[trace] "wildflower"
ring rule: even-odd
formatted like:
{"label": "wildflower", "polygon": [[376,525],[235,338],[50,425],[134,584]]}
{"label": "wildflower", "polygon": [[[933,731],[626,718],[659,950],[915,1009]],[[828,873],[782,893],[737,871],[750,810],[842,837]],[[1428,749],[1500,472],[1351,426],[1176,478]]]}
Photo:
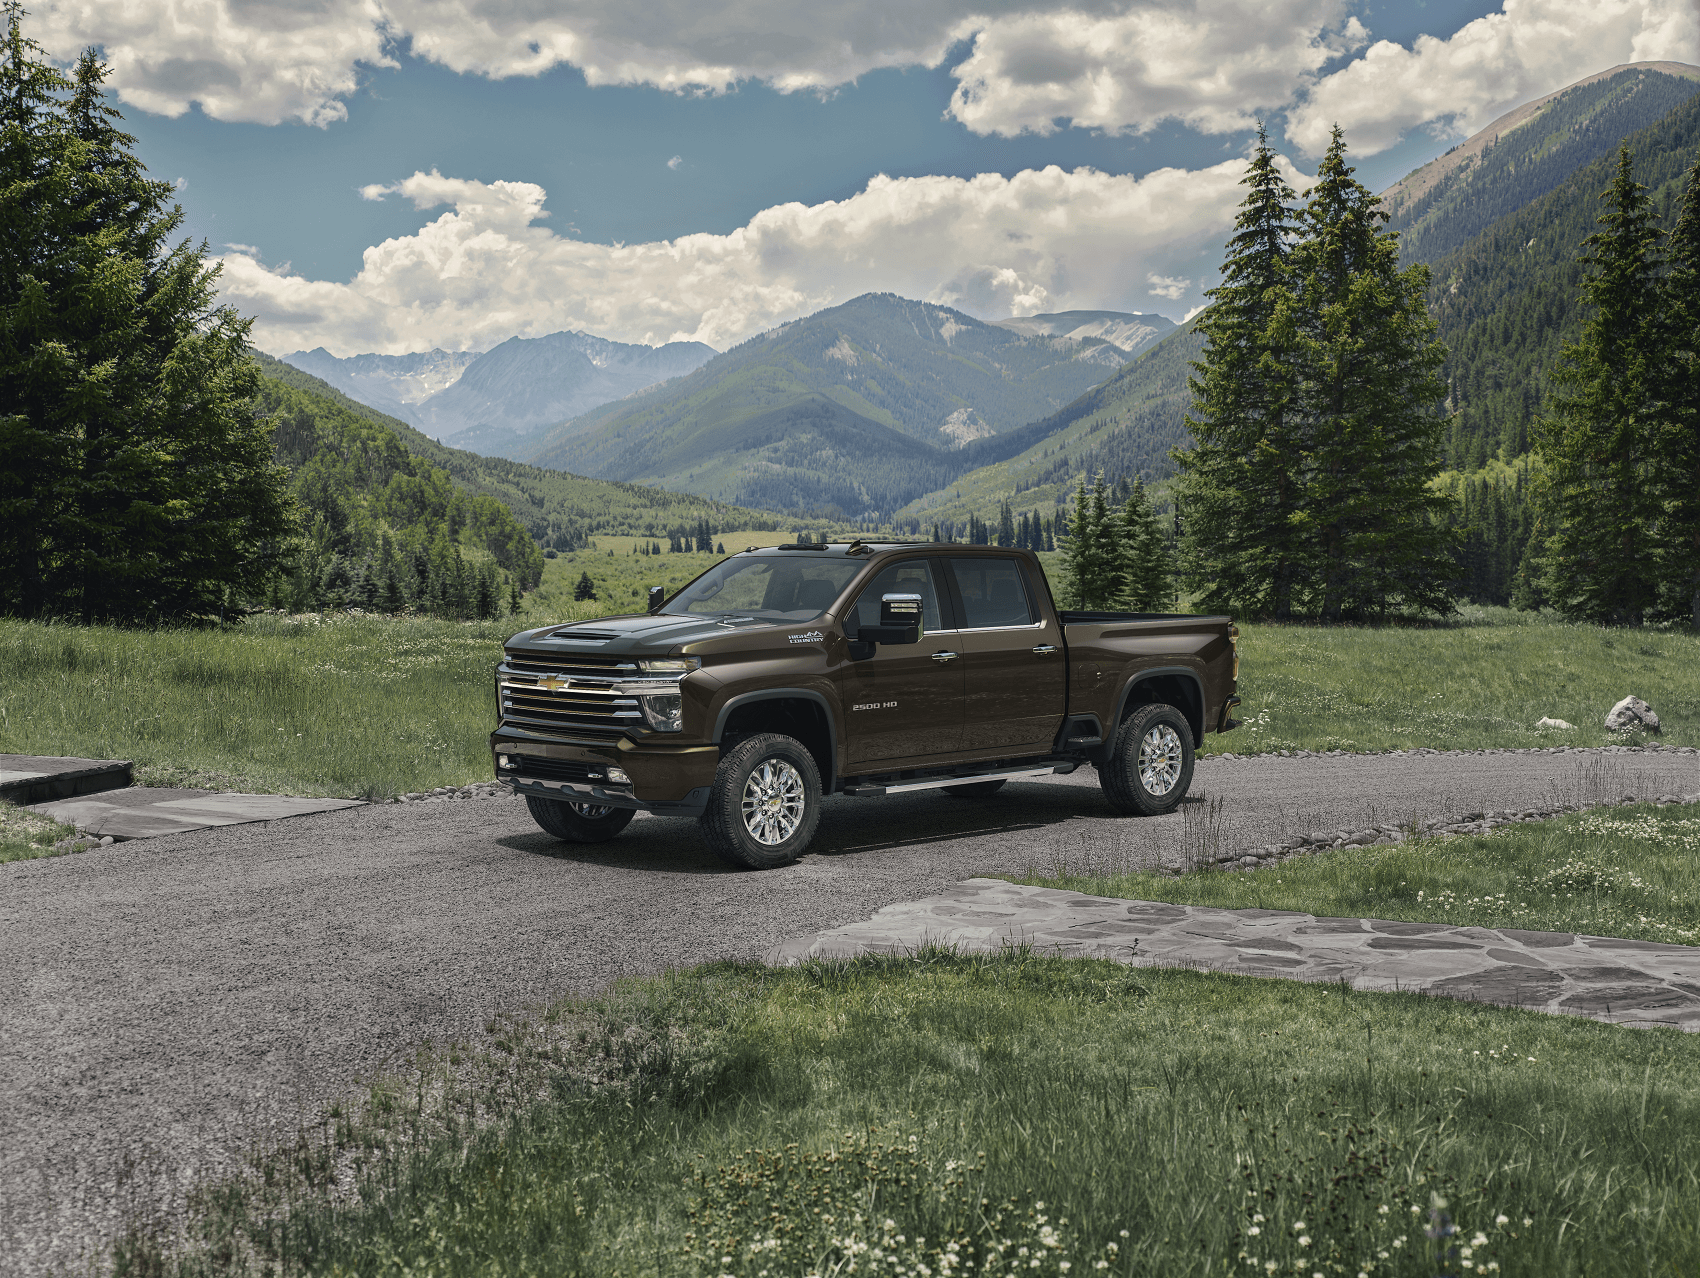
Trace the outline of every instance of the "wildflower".
{"label": "wildflower", "polygon": [[1471,1240],[1471,1246],[1485,1246],[1489,1241],[1485,1233],[1478,1231]]}
{"label": "wildflower", "polygon": [[1258,1225],[1253,1225],[1248,1228],[1247,1232],[1249,1236],[1257,1236],[1261,1234],[1261,1229]]}
{"label": "wildflower", "polygon": [[1308,1247],[1312,1241],[1309,1235],[1300,1235],[1297,1241],[1301,1247]]}
{"label": "wildflower", "polygon": [[1294,1222],[1292,1227],[1295,1232],[1303,1231],[1306,1227],[1306,1224],[1302,1219]]}
{"label": "wildflower", "polygon": [[1383,1204],[1378,1209],[1378,1214],[1387,1215],[1390,1211],[1389,1205]]}
{"label": "wildflower", "polygon": [[1532,1226],[1533,1222],[1532,1218],[1525,1216],[1523,1219],[1523,1224],[1526,1228]]}

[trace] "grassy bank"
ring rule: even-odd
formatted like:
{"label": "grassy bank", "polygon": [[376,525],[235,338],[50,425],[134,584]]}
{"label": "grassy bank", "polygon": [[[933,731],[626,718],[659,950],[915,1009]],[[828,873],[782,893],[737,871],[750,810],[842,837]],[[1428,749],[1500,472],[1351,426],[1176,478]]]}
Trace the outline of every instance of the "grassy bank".
{"label": "grassy bank", "polygon": [[51,855],[55,843],[74,834],[75,829],[6,802],[0,802],[0,863]]}
{"label": "grassy bank", "polygon": [[1142,872],[1128,873],[1108,860],[1085,856],[1025,881],[1098,895],[1221,907],[1297,910],[1324,916],[1443,922],[1465,926],[1562,931],[1700,946],[1700,805],[1636,806],[1597,809],[1524,826],[1507,826],[1484,835],[1423,839],[1401,844],[1348,847],[1306,855],[1250,872],[1189,874],[1179,878]]}
{"label": "grassy bank", "polygon": [[[978,959],[927,953],[779,970],[724,964],[630,986],[596,1004],[560,1007],[544,1021],[496,1026],[485,1049],[442,1056],[323,1123],[200,1200],[187,1248],[166,1259],[141,1229],[126,1243],[120,1274],[765,1275],[856,1272],[1222,1275],[1226,1273],[1433,1275],[1469,1258],[1475,1271],[1535,1276],[1693,1273],[1700,1253],[1700,1040],[1410,995],[1365,995],[1330,987],[1009,954]],[[1438,1247],[1471,1248],[1444,1262],[1426,1231],[1456,1225]]]}

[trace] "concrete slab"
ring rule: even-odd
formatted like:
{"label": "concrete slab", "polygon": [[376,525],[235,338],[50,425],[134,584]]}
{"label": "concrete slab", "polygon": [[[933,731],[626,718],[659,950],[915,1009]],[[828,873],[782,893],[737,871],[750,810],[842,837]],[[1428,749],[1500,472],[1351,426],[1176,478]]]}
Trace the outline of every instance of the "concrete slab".
{"label": "concrete slab", "polygon": [[[818,957],[904,952],[932,942],[980,952],[1023,943],[1045,953],[1109,958],[1136,966],[1183,966],[1308,981],[1344,981],[1361,990],[1412,991],[1633,1025],[1700,1031],[1700,947],[1565,934],[1359,919],[1333,919],[1283,911],[1222,909],[1091,897],[992,879],[967,879],[948,894],[887,906],[867,921],[789,940],[769,952],[769,962],[799,962]],[[964,920],[995,917],[996,925],[965,925]]]}
{"label": "concrete slab", "polygon": [[90,759],[75,757],[37,756],[0,754],[0,800],[26,806],[129,787],[134,777],[131,761]]}
{"label": "concrete slab", "polygon": [[219,826],[268,821],[365,805],[359,800],[245,794],[187,789],[131,788],[91,798],[75,798],[31,805],[31,809],[99,837],[112,836],[117,842],[187,832]]}

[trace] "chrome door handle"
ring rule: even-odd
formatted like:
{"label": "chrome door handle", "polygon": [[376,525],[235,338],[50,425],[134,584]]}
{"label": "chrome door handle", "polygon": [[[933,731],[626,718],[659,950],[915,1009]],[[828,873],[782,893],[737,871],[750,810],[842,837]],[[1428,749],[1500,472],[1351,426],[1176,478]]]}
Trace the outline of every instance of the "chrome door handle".
{"label": "chrome door handle", "polygon": [[1055,653],[1057,649],[1054,645],[1046,644],[1041,644],[1031,649],[1032,653],[1037,656],[1043,657],[1051,655]]}
{"label": "chrome door handle", "polygon": [[941,650],[933,654],[931,659],[942,664],[957,659],[959,654],[954,652]]}

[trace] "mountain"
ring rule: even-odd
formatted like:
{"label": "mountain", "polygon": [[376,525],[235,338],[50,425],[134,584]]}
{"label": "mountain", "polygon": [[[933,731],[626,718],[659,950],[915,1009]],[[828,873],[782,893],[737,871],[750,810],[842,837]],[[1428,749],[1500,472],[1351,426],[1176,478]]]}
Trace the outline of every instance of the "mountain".
{"label": "mountain", "polygon": [[1400,233],[1402,260],[1429,263],[1466,242],[1500,218],[1513,213],[1557,187],[1580,168],[1614,152],[1622,139],[1656,123],[1700,92],[1700,67],[1675,62],[1648,62],[1615,67],[1514,109],[1441,157],[1415,171],[1382,193],[1383,209],[1391,215],[1387,228]]}
{"label": "mountain", "polygon": [[539,430],[700,367],[717,353],[711,347],[696,342],[672,343],[660,347],[616,342],[580,332],[561,332],[534,339],[512,338],[484,354],[439,351],[398,356],[367,354],[338,359],[321,348],[285,356],[283,361],[318,377],[352,397],[456,446],[489,455],[517,457],[527,446],[528,439]]}
{"label": "mountain", "polygon": [[686,494],[583,477],[556,470],[545,470],[503,458],[491,458],[443,446],[409,425],[354,400],[322,380],[263,354],[255,354],[268,381],[309,396],[320,414],[334,413],[356,418],[398,442],[406,452],[439,471],[467,498],[490,497],[508,509],[530,537],[547,548],[565,551],[580,548],[596,534],[666,537],[669,530],[707,519],[718,531],[778,529],[782,522],[770,512],[743,509]]}
{"label": "mountain", "polygon": [[[1097,337],[1028,336],[943,307],[883,294],[869,294],[752,338],[677,381],[600,409],[552,431],[530,460],[602,477],[641,481],[741,502],[805,509],[828,489],[839,494],[831,503],[851,516],[889,510],[916,492],[923,460],[928,478],[960,470],[969,459],[948,457],[1055,411],[1125,363],[1124,350]],[[885,465],[891,485],[872,473]]]}
{"label": "mountain", "polygon": [[320,346],[311,351],[299,351],[282,357],[283,361],[322,380],[344,393],[389,415],[417,425],[413,408],[434,394],[452,385],[469,365],[480,357],[477,352],[446,352],[436,348],[429,352],[398,355],[363,354],[339,359]]}
{"label": "mountain", "polygon": [[1025,336],[1050,336],[1076,339],[1097,338],[1119,347],[1130,357],[1138,354],[1177,328],[1175,322],[1163,316],[1121,312],[1081,310],[1011,318],[994,322],[997,326]]}

